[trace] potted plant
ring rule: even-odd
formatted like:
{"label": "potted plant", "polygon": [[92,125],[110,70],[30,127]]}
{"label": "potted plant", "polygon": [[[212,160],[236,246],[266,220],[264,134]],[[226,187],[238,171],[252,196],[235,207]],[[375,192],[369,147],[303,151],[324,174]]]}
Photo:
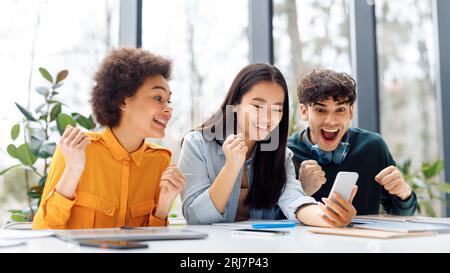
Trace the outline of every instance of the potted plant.
{"label": "potted plant", "polygon": [[19,122],[11,127],[10,133],[13,143],[9,144],[7,148],[7,153],[19,163],[0,171],[1,176],[16,168],[20,168],[24,170],[24,181],[27,194],[28,204],[28,209],[9,210],[12,213],[10,221],[22,222],[27,221],[32,221],[36,210],[39,205],[44,187],[51,159],[56,147],[56,142],[52,140],[52,136],[57,132],[61,135],[68,124],[75,126],[78,124],[88,130],[92,130],[95,126],[92,116],[87,117],[75,112],[69,114],[62,111],[65,106],[57,97],[60,89],[68,75],[68,70],[63,70],[58,73],[55,78],[44,68],[40,67],[39,70],[41,76],[48,82],[48,86],[40,86],[36,88],[36,92],[40,94],[43,101],[33,112],[17,103],[15,103],[24,118]]}
{"label": "potted plant", "polygon": [[404,177],[406,182],[410,185],[417,195],[419,205],[418,210],[419,213],[425,216],[436,217],[437,214],[433,205],[437,202],[441,202],[445,204],[447,202],[441,195],[450,193],[450,184],[440,180],[440,175],[444,168],[444,161],[440,160],[431,163],[423,162],[419,170],[412,170],[411,165],[411,160],[408,159],[402,164],[398,166]]}

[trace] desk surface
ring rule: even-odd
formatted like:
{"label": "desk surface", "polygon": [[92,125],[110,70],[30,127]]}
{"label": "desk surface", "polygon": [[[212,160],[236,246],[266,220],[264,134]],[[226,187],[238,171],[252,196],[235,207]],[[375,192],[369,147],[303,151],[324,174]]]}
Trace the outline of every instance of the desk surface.
{"label": "desk surface", "polygon": [[[307,231],[308,227],[302,226],[283,229],[291,231],[289,235],[276,237],[236,235],[231,233],[232,229],[218,226],[188,226],[189,229],[209,233],[208,238],[195,240],[149,241],[149,249],[121,250],[115,250],[84,247],[52,237],[26,240],[28,244],[14,247],[0,248],[0,252],[72,252],[76,253],[82,252],[172,252],[209,253],[213,252],[224,253],[234,253],[238,252],[247,253],[312,252],[410,252],[450,252],[450,234],[442,234],[433,236],[391,239],[376,239],[314,234]],[[181,228],[176,225],[169,228]]]}

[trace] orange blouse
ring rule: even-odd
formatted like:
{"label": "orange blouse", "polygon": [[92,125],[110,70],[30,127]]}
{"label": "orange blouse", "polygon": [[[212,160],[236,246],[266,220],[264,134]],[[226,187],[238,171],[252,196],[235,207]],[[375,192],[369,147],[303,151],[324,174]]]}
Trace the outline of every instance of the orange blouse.
{"label": "orange blouse", "polygon": [[106,128],[103,132],[87,133],[91,142],[86,149],[86,165],[73,200],[68,199],[54,190],[56,185],[61,177],[65,167],[65,159],[58,146],[55,152],[51,164],[42,197],[42,201],[33,221],[32,229],[69,229],[92,228],[105,228],[127,226],[162,226],[167,225],[167,219],[162,220],[154,216],[160,190],[159,183],[163,171],[169,166],[171,155],[170,151],[160,146],[146,142],[135,152],[129,153],[123,148],[113,134],[110,128]]}

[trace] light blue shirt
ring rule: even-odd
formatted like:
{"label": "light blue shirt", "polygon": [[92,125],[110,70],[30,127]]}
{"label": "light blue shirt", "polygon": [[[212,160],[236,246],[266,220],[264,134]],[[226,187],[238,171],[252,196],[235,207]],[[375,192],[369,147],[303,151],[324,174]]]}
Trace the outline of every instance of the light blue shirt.
{"label": "light blue shirt", "polygon": [[[181,193],[183,215],[189,224],[208,224],[220,222],[234,222],[236,215],[240,193],[242,176],[242,170],[240,171],[225,209],[224,213],[220,213],[213,204],[208,190],[216,178],[223,167],[226,159],[221,146],[215,140],[206,140],[200,131],[192,131],[185,136],[179,158],[178,167],[186,177],[185,187]],[[294,167],[292,160],[293,153],[286,147],[286,153],[285,164],[287,181],[276,206],[270,209],[250,209],[250,219],[279,219],[286,218],[291,221],[298,221],[295,215],[296,210],[301,206],[307,204],[316,204],[315,199],[305,195],[300,182],[296,179]],[[245,166],[248,176],[249,187],[251,187],[252,175],[251,165],[253,156],[245,162]]]}

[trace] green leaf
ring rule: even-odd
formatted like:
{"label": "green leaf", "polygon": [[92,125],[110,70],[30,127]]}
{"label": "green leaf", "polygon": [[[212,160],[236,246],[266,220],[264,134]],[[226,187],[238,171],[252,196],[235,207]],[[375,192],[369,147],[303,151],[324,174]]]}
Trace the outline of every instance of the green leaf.
{"label": "green leaf", "polygon": [[39,187],[41,187],[42,190],[44,188],[47,177],[47,175],[45,175],[39,179],[38,183]]}
{"label": "green leaf", "polygon": [[436,175],[440,174],[444,169],[444,162],[443,160],[439,160],[435,162],[432,166],[433,174]]}
{"label": "green leaf", "polygon": [[60,71],[57,75],[56,84],[63,80],[67,77],[68,73],[68,70],[64,70]]}
{"label": "green leaf", "polygon": [[74,127],[76,127],[76,123],[74,121],[69,115],[63,113],[59,113],[61,114],[58,114],[56,119],[57,125],[58,130],[61,136],[63,134],[65,129],[68,126],[66,125],[71,125]]}
{"label": "green leaf", "polygon": [[405,160],[403,164],[399,165],[398,167],[402,173],[404,175],[408,175],[410,173],[411,161],[412,160],[408,159],[406,160]]}
{"label": "green leaf", "polygon": [[40,192],[34,192],[28,191],[30,192],[27,192],[28,197],[32,198],[33,199],[39,199],[42,195],[42,193]]}
{"label": "green leaf", "polygon": [[39,117],[39,120],[47,121],[47,119],[48,115],[46,114],[42,115]]}
{"label": "green leaf", "polygon": [[41,140],[45,140],[46,138],[45,130],[39,127],[34,127],[36,128],[30,128],[30,130],[31,134],[35,136],[37,138]]}
{"label": "green leaf", "polygon": [[34,135],[31,135],[30,138],[30,147],[33,154],[36,155],[38,154],[40,149],[43,142],[43,141]]}
{"label": "green leaf", "polygon": [[36,113],[47,114],[47,111],[46,113],[45,108],[47,105],[48,104],[44,103],[40,105],[35,109],[35,111]]}
{"label": "green leaf", "polygon": [[56,143],[47,141],[46,141],[42,143],[42,144],[37,155],[40,158],[48,158],[52,157],[56,148]]}
{"label": "green leaf", "polygon": [[424,176],[428,179],[429,179],[438,175],[444,168],[444,163],[442,160],[438,160],[430,165],[429,163],[423,163],[422,166],[422,172]]}
{"label": "green leaf", "polygon": [[34,89],[40,94],[46,97],[47,96],[49,95],[49,89],[46,87],[41,86]]}
{"label": "green leaf", "polygon": [[7,210],[8,212],[13,213],[23,213],[23,211],[21,210],[11,209],[13,210]]}
{"label": "green leaf", "polygon": [[18,165],[14,165],[7,168],[1,171],[0,172],[0,176],[13,169],[17,167],[21,166],[21,164],[16,164]]}
{"label": "green leaf", "polygon": [[15,213],[11,215],[11,220],[15,221],[16,222],[27,222],[28,220],[28,218],[26,214],[19,213]]}
{"label": "green leaf", "polygon": [[[62,86],[63,84],[63,82],[58,82],[60,83],[57,83],[52,86],[53,90],[55,90]],[[53,91],[52,94],[52,96],[56,95],[59,93],[55,91]]]}
{"label": "green leaf", "polygon": [[37,158],[33,153],[28,143],[27,143],[20,145],[17,149],[17,159],[19,159],[24,165],[31,166],[36,162]]}
{"label": "green leaf", "polygon": [[427,216],[432,217],[436,217],[436,214],[430,202],[429,201],[425,201],[423,202],[422,203],[423,207],[424,205],[425,211]]}
{"label": "green leaf", "polygon": [[450,184],[446,182],[444,182],[440,185],[439,185],[441,190],[446,193],[450,193]]}
{"label": "green leaf", "polygon": [[17,147],[13,144],[9,144],[7,147],[7,151],[10,156],[14,158],[17,158]]}
{"label": "green leaf", "polygon": [[57,115],[61,113],[61,103],[56,103],[53,107],[50,113],[50,121],[54,121],[56,119]]}
{"label": "green leaf", "polygon": [[44,68],[40,67],[39,70],[40,74],[41,72],[42,77],[43,77],[51,83],[53,83],[53,79],[49,72]]}
{"label": "green leaf", "polygon": [[37,120],[33,117],[31,113],[23,107],[17,103],[15,103],[18,108],[20,111],[29,121],[33,121],[37,122]]}
{"label": "green leaf", "polygon": [[12,140],[16,140],[19,135],[20,131],[20,124],[16,124],[12,127],[11,132],[11,136]]}
{"label": "green leaf", "polygon": [[89,130],[93,129],[93,123],[91,118],[87,118],[84,116],[78,113],[73,113],[71,114],[74,120],[83,127]]}

